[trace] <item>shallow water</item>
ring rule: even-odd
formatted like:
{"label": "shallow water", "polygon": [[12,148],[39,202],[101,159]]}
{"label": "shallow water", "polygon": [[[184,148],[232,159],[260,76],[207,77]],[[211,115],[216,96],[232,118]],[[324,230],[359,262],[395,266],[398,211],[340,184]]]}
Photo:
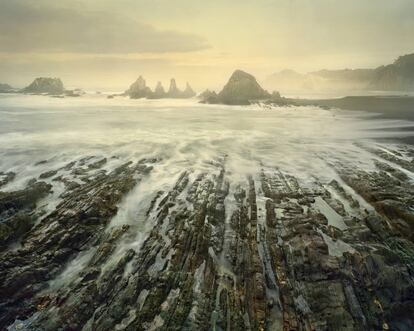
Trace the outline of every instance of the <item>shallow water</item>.
{"label": "shallow water", "polygon": [[[285,171],[306,174],[322,171],[326,164],[320,159],[328,155],[334,158],[357,158],[361,164],[369,165],[371,156],[354,143],[370,143],[372,139],[410,135],[410,131],[400,132],[399,128],[409,126],[409,122],[375,119],[361,113],[323,110],[315,107],[282,107],[274,109],[264,109],[259,106],[242,107],[198,104],[195,100],[131,100],[124,98],[107,99],[103,96],[87,96],[80,98],[59,99],[42,96],[14,95],[0,95],[0,171],[14,171],[19,174],[18,178],[5,189],[10,189],[23,186],[27,180],[47,170],[62,166],[69,161],[87,155],[139,159],[145,157],[162,157],[167,175],[172,176],[187,167],[202,168],[206,166],[204,162],[227,155],[227,165],[237,176],[252,172],[260,164],[278,167]],[[33,164],[43,160],[49,161],[40,167]],[[110,167],[117,162],[109,162],[106,167]]]}
{"label": "shallow water", "polygon": [[[216,171],[212,161],[226,158],[226,176],[234,188],[239,183],[244,183],[248,174],[257,178],[261,168],[276,168],[285,173],[291,174],[305,182],[339,180],[332,165],[338,162],[342,164],[351,163],[360,168],[374,169],[373,156],[366,148],[373,145],[388,150],[387,144],[377,142],[377,138],[396,138],[413,132],[398,130],[402,127],[411,126],[409,122],[376,119],[367,114],[334,110],[325,110],[314,107],[281,107],[270,109],[259,106],[242,106],[203,105],[194,100],[132,100],[125,98],[108,99],[102,95],[87,95],[83,97],[62,99],[43,96],[0,94],[0,172],[16,172],[16,178],[1,189],[7,191],[24,188],[29,180],[47,171],[63,168],[69,162],[91,156],[109,159],[102,169],[109,171],[126,161],[154,157],[161,159],[152,171],[124,200],[123,204],[110,226],[133,224],[137,227],[137,235],[128,246],[138,249],[152,225],[145,221],[147,208],[157,191],[169,190],[183,171],[190,171],[193,177],[204,171]],[[59,202],[63,187],[62,183],[46,179],[52,185],[54,193],[39,203],[50,213]],[[71,178],[70,171],[59,170],[59,174]]]}
{"label": "shallow water", "polygon": [[[242,106],[203,105],[194,100],[132,100],[125,98],[108,99],[103,95],[87,95],[83,97],[62,99],[43,96],[0,94],[0,172],[14,171],[17,177],[1,189],[8,191],[24,188],[28,181],[47,171],[62,168],[69,162],[91,156],[108,158],[108,162],[103,166],[103,170],[110,170],[129,160],[137,161],[143,158],[155,157],[161,160],[147,178],[128,195],[111,225],[134,224],[137,228],[137,236],[131,240],[129,247],[138,248],[152,225],[145,221],[145,214],[151,200],[157,191],[170,189],[183,171],[188,170],[195,176],[202,171],[215,170],[210,161],[226,158],[226,175],[233,186],[245,182],[247,175],[257,176],[262,167],[279,169],[305,181],[321,180],[327,182],[334,178],[339,180],[331,164],[338,163],[352,163],[361,168],[374,169],[373,154],[360,146],[378,145],[376,138],[391,138],[411,134],[411,131],[399,131],[401,127],[410,127],[410,122],[376,119],[367,114],[334,110],[325,110],[314,107],[282,107],[270,109],[259,106]],[[59,202],[63,187],[61,183],[46,179],[53,187],[54,194],[44,199],[40,204],[50,213]],[[60,173],[70,178],[70,171]],[[387,149],[387,145],[381,144],[381,148]],[[39,165],[39,161],[48,161]]]}
{"label": "shallow water", "polygon": [[[102,95],[89,95],[79,98],[56,99],[44,96],[0,95],[0,172],[16,172],[16,178],[0,189],[10,191],[25,187],[28,181],[47,171],[54,170],[73,182],[77,180],[70,169],[63,169],[70,162],[92,156],[87,162],[95,162],[105,157],[107,161],[101,168],[89,171],[111,170],[127,161],[136,161],[146,158],[158,158],[150,173],[142,177],[137,185],[122,199],[117,212],[106,229],[109,234],[113,228],[128,224],[130,229],[119,241],[111,255],[102,267],[102,275],[129,249],[138,252],[156,223],[157,207],[147,214],[151,202],[159,191],[158,203],[173,187],[184,171],[188,171],[190,184],[201,173],[206,172],[209,176],[220,171],[217,161],[225,167],[225,179],[229,184],[229,192],[224,201],[225,218],[223,251],[217,255],[212,246],[207,250],[217,265],[220,278],[216,301],[222,289],[229,287],[229,279],[237,284],[237,278],[228,259],[230,241],[236,234],[229,224],[231,216],[240,206],[236,206],[235,195],[240,185],[245,187],[248,175],[256,185],[259,249],[265,274],[274,279],[263,234],[266,227],[266,200],[260,185],[260,173],[279,174],[281,181],[287,181],[286,175],[292,175],[300,181],[301,188],[306,190],[307,184],[316,192],[320,184],[327,186],[333,178],[363,207],[368,210],[373,208],[342,181],[336,172],[337,166],[370,170],[376,170],[374,160],[380,158],[370,151],[371,146],[404,160],[412,160],[405,153],[404,146],[398,143],[384,142],[383,138],[400,138],[414,133],[400,128],[414,127],[410,122],[379,119],[370,114],[321,109],[314,107],[287,107],[269,108],[258,105],[244,106],[201,105],[195,100],[132,100],[124,98],[107,99]],[[75,258],[68,261],[57,277],[48,281],[45,293],[58,291],[77,281],[79,273],[87,267],[97,247],[91,247],[80,252]],[[319,196],[312,205],[303,210],[304,215],[311,208],[325,215],[329,224],[340,229],[347,229],[343,217]],[[52,176],[43,180],[53,185],[53,193],[39,203],[46,213],[52,212],[62,199],[61,194],[65,189],[63,184],[52,180]],[[337,257],[354,250],[350,244],[332,238],[321,232],[330,254]],[[151,275],[159,272],[175,251],[171,250],[164,258],[159,253],[148,271]],[[272,328],[282,328],[279,308],[276,304],[272,310]],[[278,289],[275,284],[265,289],[267,297],[278,303]],[[166,234],[168,221],[160,225],[159,233],[168,247],[171,241]],[[176,200],[188,205],[189,210],[194,207],[186,201],[188,186],[179,193]],[[391,165],[413,179],[414,174],[396,164]],[[283,204],[274,210],[278,219],[284,218]],[[355,216],[359,209],[346,205],[348,214]],[[158,314],[151,327],[164,323]],[[132,268],[128,265],[123,272],[127,279]],[[202,282],[203,276],[197,271],[196,282]],[[133,319],[136,310],[130,310],[127,317]],[[143,291],[140,299],[143,303],[148,293]],[[212,316],[213,326],[215,324],[216,312]],[[172,292],[170,301],[179,293]],[[23,323],[31,323],[36,315]],[[17,243],[10,249],[19,249]],[[194,284],[195,293],[200,285]],[[175,213],[172,206],[168,213]],[[162,305],[170,304],[167,299]]]}

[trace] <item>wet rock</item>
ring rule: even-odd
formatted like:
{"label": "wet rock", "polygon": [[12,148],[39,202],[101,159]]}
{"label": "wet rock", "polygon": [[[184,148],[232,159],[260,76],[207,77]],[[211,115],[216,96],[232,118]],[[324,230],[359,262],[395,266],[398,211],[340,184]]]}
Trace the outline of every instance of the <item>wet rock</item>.
{"label": "wet rock", "polygon": [[[109,222],[117,212],[117,204],[130,189],[157,164],[157,160],[142,160],[136,164],[128,162],[109,173],[88,169],[97,159],[88,158],[72,166],[70,172],[84,184],[64,192],[61,203],[33,229],[24,236],[21,249],[0,253],[0,296],[3,309],[0,313],[0,326],[30,322],[28,330],[211,330],[384,330],[410,330],[413,322],[414,266],[414,248],[409,227],[412,186],[408,179],[381,165],[376,172],[348,168],[336,163],[335,168],[341,179],[323,182],[316,179],[310,183],[278,169],[264,167],[260,174],[236,181],[226,170],[225,158],[205,163],[207,170],[203,172],[183,171],[174,184],[148,195],[143,204],[146,209],[131,215],[126,225],[108,227]],[[344,227],[332,226],[332,217],[343,217]],[[319,200],[324,201],[332,213],[320,212]],[[123,214],[118,214],[117,221],[122,223]],[[53,179],[64,181],[66,174]]]}
{"label": "wet rock", "polygon": [[53,176],[57,174],[58,171],[56,170],[50,170],[52,171],[48,171],[43,173],[38,177],[41,179],[45,179]]}
{"label": "wet rock", "polygon": [[88,164],[88,168],[91,169],[98,169],[100,168],[107,163],[107,159],[105,158],[102,159],[97,161],[90,164]]}
{"label": "wet rock", "polygon": [[0,192],[0,247],[8,244],[13,240],[18,238],[31,229],[39,215],[35,214],[36,203],[50,193],[52,186],[43,182],[31,181],[25,189],[19,191],[5,192]]}
{"label": "wet rock", "polygon": [[[40,290],[47,287],[47,281],[58,275],[63,269],[66,263],[80,252],[86,250],[103,242],[98,251],[100,261],[111,252],[111,242],[120,236],[114,232],[106,245],[103,234],[106,225],[117,212],[117,203],[140,180],[138,166],[127,163],[114,170],[109,174],[99,176],[75,189],[64,197],[63,201],[59,204],[54,211],[42,219],[40,224],[26,235],[19,250],[2,252],[0,260],[0,289],[1,305],[6,308],[0,314],[0,323],[2,327],[11,324],[16,316],[27,316],[35,312],[33,308]],[[16,192],[12,195],[4,194],[0,197],[2,210],[16,209],[34,203],[33,198],[39,196],[39,191],[43,192],[51,186],[41,182],[32,184],[33,188],[29,191]],[[67,327],[78,329],[79,322],[68,322]],[[46,329],[54,329],[53,318]],[[94,306],[89,304],[85,314]]]}
{"label": "wet rock", "polygon": [[0,172],[0,187],[5,185],[13,180],[16,176],[17,175],[13,172],[9,172],[5,173],[4,172]]}

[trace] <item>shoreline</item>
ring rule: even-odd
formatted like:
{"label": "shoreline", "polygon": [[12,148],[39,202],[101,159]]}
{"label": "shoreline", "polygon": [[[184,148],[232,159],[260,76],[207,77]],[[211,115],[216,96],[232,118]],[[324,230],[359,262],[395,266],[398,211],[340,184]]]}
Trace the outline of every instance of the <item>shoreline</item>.
{"label": "shoreline", "polygon": [[346,96],[346,97],[334,99],[320,99],[316,100],[306,99],[286,99],[289,101],[298,106],[315,106],[333,108],[338,108],[344,110],[357,111],[361,111],[377,113],[379,118],[388,119],[402,119],[412,121],[414,121],[414,97],[408,96]]}

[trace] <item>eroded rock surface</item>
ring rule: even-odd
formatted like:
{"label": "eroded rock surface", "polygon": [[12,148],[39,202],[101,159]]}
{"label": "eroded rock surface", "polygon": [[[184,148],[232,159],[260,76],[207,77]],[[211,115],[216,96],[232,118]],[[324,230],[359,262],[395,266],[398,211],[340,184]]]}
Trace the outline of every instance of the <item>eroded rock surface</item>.
{"label": "eroded rock surface", "polygon": [[[36,330],[350,330],[412,330],[414,326],[414,299],[413,174],[408,164],[413,156],[410,148],[400,152],[376,148],[372,151],[373,169],[329,160],[335,178],[311,177],[306,179],[263,164],[259,170],[241,179],[228,169],[226,157],[213,160],[200,169],[184,169],[174,180],[174,184],[148,192],[153,183],[144,181],[157,170],[158,159],[123,164],[110,172],[103,168],[111,159],[85,158],[49,172],[44,180],[63,183],[65,188],[60,203],[23,237],[21,247],[5,249],[0,256],[0,324],[2,328]],[[140,206],[127,222],[121,208],[132,190],[138,198],[147,191],[149,198],[138,200]]]}

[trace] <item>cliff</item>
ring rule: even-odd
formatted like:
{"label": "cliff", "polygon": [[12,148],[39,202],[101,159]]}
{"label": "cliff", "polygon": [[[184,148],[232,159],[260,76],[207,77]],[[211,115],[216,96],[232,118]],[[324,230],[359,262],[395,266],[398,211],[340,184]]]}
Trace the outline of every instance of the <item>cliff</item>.
{"label": "cliff", "polygon": [[380,90],[390,90],[396,91],[400,90],[405,91],[414,91],[414,54],[410,54],[403,56],[399,57],[394,63],[386,66],[382,66],[378,68],[374,71],[373,77],[369,85],[369,89]]}
{"label": "cliff", "polygon": [[363,90],[394,91],[414,91],[414,54],[410,54],[399,57],[394,63],[373,69],[353,69],[331,70],[320,70],[303,74],[290,70],[284,70],[273,74],[267,77],[265,81],[266,87],[285,91],[340,91]]}

